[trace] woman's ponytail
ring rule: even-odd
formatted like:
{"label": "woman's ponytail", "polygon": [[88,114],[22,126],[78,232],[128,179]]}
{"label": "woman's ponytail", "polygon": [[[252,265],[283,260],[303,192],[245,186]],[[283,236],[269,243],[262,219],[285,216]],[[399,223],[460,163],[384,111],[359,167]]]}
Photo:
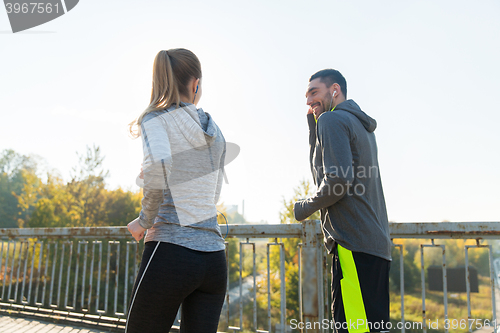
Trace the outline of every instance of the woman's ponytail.
{"label": "woman's ponytail", "polygon": [[178,106],[181,100],[180,95],[182,94],[187,95],[187,85],[192,78],[201,78],[201,68],[199,60],[191,51],[184,49],[172,49],[167,51],[163,50],[156,55],[153,66],[152,90],[150,102],[147,108],[141,114],[138,119],[129,124],[129,130],[133,138],[140,137],[140,125],[145,115],[152,111],[162,110],[172,105]]}

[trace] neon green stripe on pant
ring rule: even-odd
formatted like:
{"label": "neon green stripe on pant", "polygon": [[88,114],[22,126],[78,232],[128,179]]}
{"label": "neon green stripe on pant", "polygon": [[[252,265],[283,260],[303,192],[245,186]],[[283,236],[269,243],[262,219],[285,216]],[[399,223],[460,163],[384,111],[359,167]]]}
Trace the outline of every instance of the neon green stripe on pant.
{"label": "neon green stripe on pant", "polygon": [[351,251],[344,248],[338,244],[338,254],[343,277],[340,282],[342,298],[348,331],[350,333],[362,333],[369,332],[368,324],[363,300],[356,268],[352,253]]}

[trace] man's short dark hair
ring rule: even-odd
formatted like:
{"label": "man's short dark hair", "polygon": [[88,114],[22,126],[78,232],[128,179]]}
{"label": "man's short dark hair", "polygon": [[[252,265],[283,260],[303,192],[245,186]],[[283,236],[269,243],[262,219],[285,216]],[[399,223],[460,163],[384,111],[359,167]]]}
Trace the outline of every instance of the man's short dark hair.
{"label": "man's short dark hair", "polygon": [[331,69],[325,69],[320,71],[319,71],[314,74],[310,77],[309,82],[317,78],[320,78],[320,81],[323,83],[329,88],[332,84],[337,83],[341,87],[341,91],[347,99],[347,84],[345,79],[341,73],[337,70]]}

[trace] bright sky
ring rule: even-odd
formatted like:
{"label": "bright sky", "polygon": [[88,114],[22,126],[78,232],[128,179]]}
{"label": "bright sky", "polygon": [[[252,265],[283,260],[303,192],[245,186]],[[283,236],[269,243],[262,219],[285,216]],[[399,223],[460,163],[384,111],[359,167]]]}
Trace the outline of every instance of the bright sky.
{"label": "bright sky", "polygon": [[241,146],[241,155],[226,169],[229,183],[223,186],[222,200],[227,204],[240,204],[245,199],[245,218],[254,222],[278,223],[283,198],[289,199],[302,178],[312,180],[309,170],[305,94],[309,76],[326,67],[342,71],[348,82],[348,95],[378,122],[377,135],[380,168],[390,221],[500,221],[500,130],[500,110],[498,98],[500,89],[500,1],[246,1],[178,1],[82,0],[72,11],[55,20],[21,33],[12,34],[6,12],[0,8],[0,110],[3,127],[0,132],[0,150],[11,148],[19,153],[40,155],[67,180],[72,166],[78,163],[76,152],[84,153],[86,145],[99,144],[105,157],[105,168],[110,170],[110,188],[138,189],[134,182],[142,160],[141,141],[127,137],[127,124],[139,115],[149,103],[153,60],[159,50],[180,47],[188,48],[197,54],[203,66],[203,97],[199,105],[213,116],[227,139]]}

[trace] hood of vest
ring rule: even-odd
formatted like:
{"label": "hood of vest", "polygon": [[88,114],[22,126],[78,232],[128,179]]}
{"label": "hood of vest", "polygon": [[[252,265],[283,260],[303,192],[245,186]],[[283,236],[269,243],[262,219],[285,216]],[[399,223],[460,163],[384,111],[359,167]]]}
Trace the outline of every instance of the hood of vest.
{"label": "hood of vest", "polygon": [[[203,149],[213,144],[217,137],[217,127],[210,114],[205,112],[201,109],[198,110],[194,104],[188,104],[169,112],[181,132],[188,142],[196,149]],[[205,129],[202,125],[199,118],[199,112],[206,115],[208,121]]]}
{"label": "hood of vest", "polygon": [[352,114],[357,117],[357,118],[365,128],[369,132],[374,132],[377,126],[377,122],[360,109],[359,105],[351,99],[349,99],[339,104],[335,107],[334,111],[341,110],[346,111]]}

